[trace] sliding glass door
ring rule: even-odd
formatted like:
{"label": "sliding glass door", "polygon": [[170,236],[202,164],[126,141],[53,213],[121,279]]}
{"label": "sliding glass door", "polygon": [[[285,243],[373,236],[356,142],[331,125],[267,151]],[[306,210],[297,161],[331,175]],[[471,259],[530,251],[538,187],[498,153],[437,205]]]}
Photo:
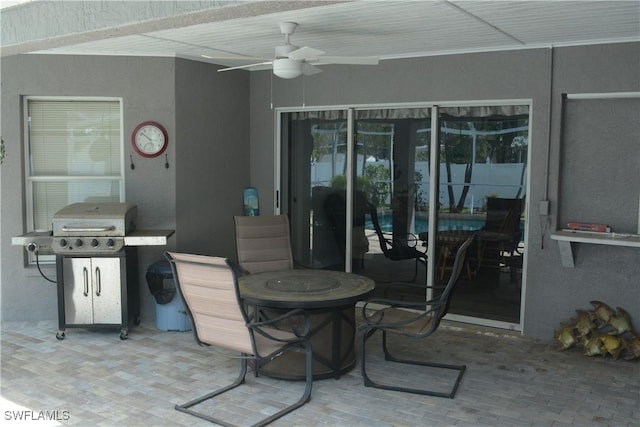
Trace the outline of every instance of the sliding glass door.
{"label": "sliding glass door", "polygon": [[477,237],[469,262],[453,296],[450,313],[461,317],[519,324],[522,269],[524,256],[524,208],[528,143],[528,106],[503,106],[382,108],[280,112],[282,159],[281,183],[282,211],[291,217],[293,253],[297,263],[312,268],[352,271],[375,279],[377,296],[425,302],[448,277],[453,254],[464,239],[473,234]]}
{"label": "sliding glass door", "polygon": [[529,124],[528,106],[483,106],[479,107],[448,107],[439,109],[439,190],[435,256],[437,280],[444,280],[448,276],[456,248],[471,235],[477,236],[451,302],[450,313],[463,317],[479,318],[504,323],[515,328],[520,322],[525,231],[525,214]]}

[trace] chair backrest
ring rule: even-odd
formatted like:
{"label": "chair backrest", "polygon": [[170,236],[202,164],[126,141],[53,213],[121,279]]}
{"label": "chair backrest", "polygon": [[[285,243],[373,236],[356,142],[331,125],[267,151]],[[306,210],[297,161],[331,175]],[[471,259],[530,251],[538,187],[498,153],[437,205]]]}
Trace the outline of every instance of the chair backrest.
{"label": "chair backrest", "polygon": [[248,321],[247,315],[239,302],[240,298],[235,274],[225,258],[172,252],[166,252],[165,256],[170,261],[177,289],[186,305],[187,310],[193,321],[196,340],[201,344],[213,345],[235,350],[250,355],[254,354],[253,340],[250,332],[246,325]]}
{"label": "chair backrest", "polygon": [[487,210],[484,230],[487,231],[502,233],[515,233],[520,231],[520,219],[523,208],[523,199],[517,199],[495,198],[492,197],[487,199]]}
{"label": "chair backrest", "polygon": [[434,313],[434,322],[433,329],[437,328],[439,321],[447,314],[449,307],[451,294],[460,277],[463,270],[466,264],[466,259],[469,247],[472,245],[476,235],[472,235],[466,240],[463,243],[457,250],[454,261],[451,274],[445,287],[439,297],[439,308],[437,313]]}
{"label": "chair backrest", "polygon": [[426,254],[416,249],[415,244],[410,246],[409,241],[416,243],[415,236],[409,239],[407,234],[407,239],[397,239],[392,237],[388,237],[382,230],[379,221],[376,206],[371,203],[367,204],[369,214],[377,236],[378,238],[380,247],[385,257],[391,260],[426,259]]}
{"label": "chair backrest", "polygon": [[524,205],[524,199],[487,198],[487,211],[484,230],[491,232],[496,232],[510,237],[509,241],[504,250],[511,252],[516,250],[521,239],[522,235],[520,227],[520,220]]}
{"label": "chair backrest", "polygon": [[386,255],[390,249],[390,245],[387,239],[383,233],[380,225],[376,206],[371,203],[367,203],[368,212],[375,231],[379,241],[380,247],[384,254]]}
{"label": "chair backrest", "polygon": [[250,273],[293,269],[293,259],[291,247],[289,221],[287,215],[275,215],[271,216],[234,216],[235,225],[237,254],[239,266]]}

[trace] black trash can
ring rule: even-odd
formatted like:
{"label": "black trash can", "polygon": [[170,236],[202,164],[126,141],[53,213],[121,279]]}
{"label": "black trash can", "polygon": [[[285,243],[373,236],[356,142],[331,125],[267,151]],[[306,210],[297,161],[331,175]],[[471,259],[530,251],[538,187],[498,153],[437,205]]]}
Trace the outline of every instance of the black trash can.
{"label": "black trash can", "polygon": [[186,312],[185,305],[176,289],[171,267],[168,261],[160,260],[150,265],[147,270],[146,277],[150,292],[154,297],[156,301],[156,327],[161,330],[166,331],[188,331],[192,329],[191,322]]}

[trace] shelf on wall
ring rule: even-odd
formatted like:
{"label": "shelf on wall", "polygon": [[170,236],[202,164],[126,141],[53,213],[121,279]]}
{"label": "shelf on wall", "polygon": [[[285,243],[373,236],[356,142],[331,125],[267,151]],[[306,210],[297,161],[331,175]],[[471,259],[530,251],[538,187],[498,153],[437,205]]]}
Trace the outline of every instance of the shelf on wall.
{"label": "shelf on wall", "polygon": [[558,241],[562,264],[566,267],[574,267],[574,262],[572,245],[576,243],[598,244],[614,246],[635,247],[640,248],[640,234],[613,233],[587,232],[567,229],[554,231],[551,235],[551,239]]}

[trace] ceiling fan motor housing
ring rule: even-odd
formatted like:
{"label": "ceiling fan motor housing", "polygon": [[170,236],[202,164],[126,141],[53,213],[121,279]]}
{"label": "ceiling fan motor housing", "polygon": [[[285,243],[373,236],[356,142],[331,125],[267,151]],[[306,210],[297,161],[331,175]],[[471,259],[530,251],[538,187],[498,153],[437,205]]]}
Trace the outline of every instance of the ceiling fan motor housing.
{"label": "ceiling fan motor housing", "polygon": [[273,60],[273,73],[277,76],[284,79],[292,79],[297,77],[302,74],[302,61],[289,59],[290,58],[281,58]]}

